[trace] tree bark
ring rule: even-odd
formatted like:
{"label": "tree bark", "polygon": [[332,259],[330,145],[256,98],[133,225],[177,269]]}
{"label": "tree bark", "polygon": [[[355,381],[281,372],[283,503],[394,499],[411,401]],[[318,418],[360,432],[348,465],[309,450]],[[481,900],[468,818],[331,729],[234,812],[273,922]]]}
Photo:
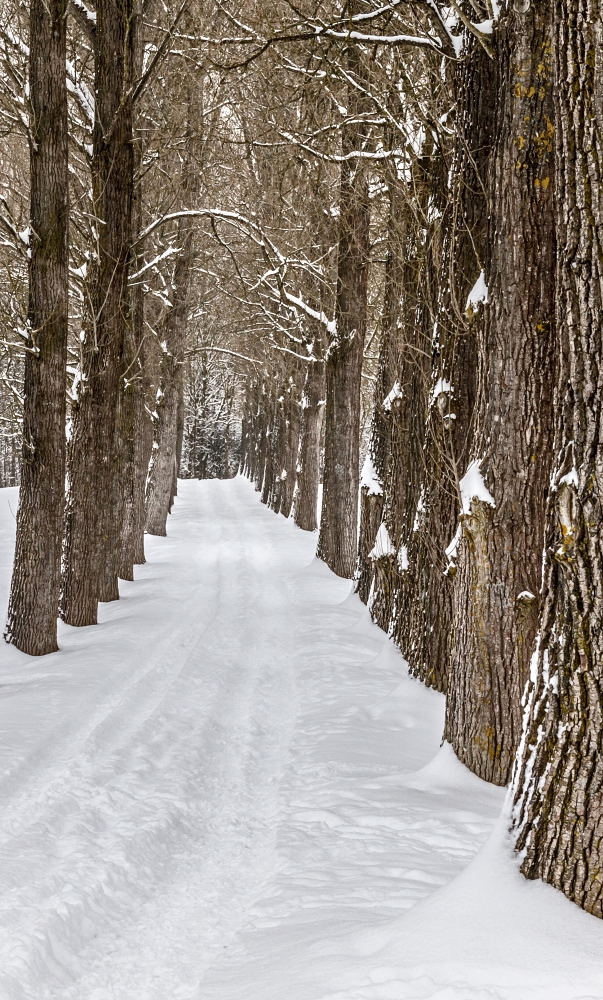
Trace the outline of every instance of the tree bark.
{"label": "tree bark", "polygon": [[[148,377],[145,371],[144,328],[144,290],[142,284],[138,283],[131,290],[131,324],[126,330],[125,367],[122,392],[123,418],[123,512],[118,577],[125,580],[134,580],[133,565],[145,563],[144,544],[146,478],[152,443],[152,430],[145,403],[148,387]],[[141,76],[144,56],[142,6],[139,2],[135,7],[134,28],[134,71],[137,78]],[[142,228],[142,184],[139,178],[134,186],[132,200],[132,245],[136,246],[136,239]],[[142,143],[140,134],[135,131],[133,176],[139,176],[142,159]],[[143,255],[140,248],[132,262],[136,273],[143,264]]]}
{"label": "tree bark", "polygon": [[118,414],[126,326],[131,322],[128,277],[130,259],[133,180],[132,88],[133,78],[134,33],[132,29],[133,0],[98,0],[96,7],[95,54],[95,121],[93,133],[92,193],[97,232],[92,268],[83,352],[84,364],[79,396],[74,408],[69,449],[69,487],[66,517],[65,561],[61,613],[67,623],[79,626],[97,623],[97,601],[118,599],[117,571],[119,564],[123,507],[121,492],[122,457],[117,446],[121,436]]}
{"label": "tree bark", "polygon": [[[326,356],[325,446],[322,511],[317,553],[338,576],[350,579],[354,577],[357,555],[358,520],[360,404],[361,377],[366,326],[370,212],[367,170],[363,158],[350,156],[356,151],[363,151],[370,130],[366,117],[366,98],[350,83],[348,90],[348,120],[343,128],[341,174],[339,208],[339,237],[335,318],[336,328],[331,337]],[[359,50],[350,44],[346,56],[347,73],[361,84],[366,81],[366,71]]]}
{"label": "tree bark", "polygon": [[490,498],[478,484],[464,499],[458,566],[454,590],[454,644],[449,678],[445,734],[462,762],[482,778],[503,785],[509,781],[521,731],[521,696],[529,675],[529,659],[536,634],[546,495],[550,475],[554,306],[553,123],[550,4],[533,0],[526,15],[511,10],[496,33],[497,114],[490,172],[489,246],[492,260],[486,270],[489,292],[479,344],[479,381],[476,427],[472,458],[482,473]]}
{"label": "tree bark", "polygon": [[185,335],[188,315],[192,257],[192,242],[193,234],[190,219],[180,220],[180,232],[179,243],[183,247],[175,266],[172,306],[165,317],[165,347],[162,359],[160,385],[157,396],[153,446],[147,485],[147,508],[146,529],[149,534],[165,536],[167,517],[172,505],[177,480],[178,464],[179,410],[181,406]]}
{"label": "tree bark", "polygon": [[31,0],[30,17],[29,90],[31,110],[30,133],[30,206],[28,338],[25,364],[23,446],[15,556],[5,638],[27,654],[43,655],[57,649],[57,623],[60,586],[65,473],[65,418],[68,311],[68,155],[66,61],[66,0]]}
{"label": "tree bark", "polygon": [[554,4],[554,32],[557,158],[556,187],[558,250],[556,306],[559,366],[556,391],[555,464],[548,510],[543,589],[544,603],[527,701],[526,722],[514,780],[516,848],[524,853],[522,872],[529,878],[540,878],[559,889],[586,911],[603,918],[603,759],[601,752],[603,681],[603,354],[601,339],[603,324],[603,272],[601,254],[603,238],[603,190],[600,167],[603,150],[603,24],[600,11],[584,0]]}
{"label": "tree bark", "polygon": [[446,691],[452,644],[452,584],[456,568],[454,560],[447,560],[446,551],[455,534],[458,517],[458,481],[467,465],[473,430],[473,421],[477,384],[477,332],[483,317],[481,307],[469,318],[464,310],[468,295],[488,256],[486,188],[496,94],[491,60],[481,46],[475,43],[464,61],[454,69],[452,84],[456,107],[455,136],[449,182],[434,176],[433,198],[435,207],[441,207],[441,258],[432,260],[431,268],[438,277],[438,305],[432,345],[432,377],[422,462],[423,479],[408,548],[408,563],[414,581],[408,617],[396,624],[394,632],[414,676],[440,691]]}
{"label": "tree bark", "polygon": [[325,401],[325,367],[323,361],[316,361],[308,366],[302,399],[302,422],[298,468],[298,490],[294,505],[294,520],[298,527],[308,531],[315,531],[317,527],[317,510],[320,479],[320,460],[321,438]]}
{"label": "tree bark", "polygon": [[300,433],[300,403],[298,398],[296,385],[291,384],[289,389],[286,450],[283,472],[287,473],[281,485],[280,512],[287,519],[290,515],[294,498],[297,478],[297,467]]}
{"label": "tree bark", "polygon": [[397,196],[399,189],[398,179],[392,174],[389,178],[389,198],[388,253],[386,264],[383,312],[381,320],[381,339],[377,377],[375,387],[370,441],[365,468],[369,484],[362,484],[360,498],[360,521],[356,589],[362,601],[367,604],[372,596],[376,566],[371,554],[383,518],[384,489],[391,452],[391,408],[384,409],[383,404],[394,384],[397,373],[397,342],[405,243],[404,208]]}

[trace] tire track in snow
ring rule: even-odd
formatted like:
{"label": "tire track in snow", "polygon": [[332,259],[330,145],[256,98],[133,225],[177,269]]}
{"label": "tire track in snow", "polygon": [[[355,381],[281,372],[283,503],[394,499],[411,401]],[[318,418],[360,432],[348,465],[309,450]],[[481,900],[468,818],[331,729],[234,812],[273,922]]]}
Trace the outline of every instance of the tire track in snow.
{"label": "tire track in snow", "polygon": [[[182,505],[182,530],[190,530],[192,515],[200,516],[197,534],[214,520],[221,525],[212,569],[190,599],[207,608],[181,635],[171,627],[172,658],[163,650],[72,734],[71,760],[66,736],[58,744],[59,767],[52,760],[7,807],[1,851],[5,861],[0,893],[0,982],[3,996],[14,998],[87,997],[108,989],[107,996],[164,997],[195,986],[202,968],[243,913],[246,897],[270,858],[276,783],[287,742],[292,710],[291,679],[277,653],[286,647],[287,598],[278,578],[271,584],[274,559],[264,521],[255,519],[241,530],[239,503],[222,488],[203,496],[214,505],[201,511],[197,483],[187,511]],[[94,644],[94,630],[86,630]]]}

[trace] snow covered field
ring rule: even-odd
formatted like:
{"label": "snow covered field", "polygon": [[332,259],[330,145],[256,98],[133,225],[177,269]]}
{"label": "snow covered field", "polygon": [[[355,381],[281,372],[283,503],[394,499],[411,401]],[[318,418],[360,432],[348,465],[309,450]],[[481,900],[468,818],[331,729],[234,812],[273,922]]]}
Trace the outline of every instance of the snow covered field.
{"label": "snow covered field", "polygon": [[[469,774],[441,743],[444,699],[407,677],[402,659],[345,583],[312,558],[316,540],[262,506],[250,483],[240,478],[229,482],[182,482],[166,539],[147,538],[148,565],[136,568],[137,582],[121,584],[122,601],[101,607],[101,626],[79,630],[60,626],[61,652],[35,660],[2,643],[0,652],[0,1000],[486,1000],[601,1000],[603,996],[603,923],[585,914],[548,886],[521,878],[506,837],[502,792]],[[1,607],[5,609],[11,564],[16,489],[0,491]]]}

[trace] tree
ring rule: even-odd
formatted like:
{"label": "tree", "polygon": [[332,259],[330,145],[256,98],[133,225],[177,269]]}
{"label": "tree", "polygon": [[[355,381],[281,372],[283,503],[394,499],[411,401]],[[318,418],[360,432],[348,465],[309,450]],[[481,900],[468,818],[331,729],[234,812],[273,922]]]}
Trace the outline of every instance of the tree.
{"label": "tree", "polygon": [[95,74],[95,111],[92,159],[92,191],[96,244],[91,249],[91,271],[83,345],[83,368],[78,397],[74,404],[69,452],[69,485],[66,522],[65,559],[61,613],[66,623],[79,626],[97,623],[97,602],[119,599],[118,576],[123,508],[121,488],[122,459],[118,418],[126,327],[131,323],[128,278],[132,241],[131,217],[134,180],[132,109],[134,55],[133,0],[98,0],[94,36]]}
{"label": "tree", "polygon": [[546,495],[550,472],[552,404],[554,269],[555,241],[553,218],[553,81],[551,59],[550,4],[532,2],[526,14],[510,10],[496,31],[494,64],[496,107],[488,176],[488,258],[484,264],[487,292],[477,284],[470,298],[487,297],[478,337],[478,395],[470,465],[461,480],[461,530],[454,587],[453,651],[449,676],[445,734],[461,760],[481,777],[502,785],[508,783],[522,728],[521,696],[526,683],[538,619],[538,597]]}
{"label": "tree", "polygon": [[554,467],[548,506],[542,608],[538,638],[532,661],[524,732],[514,779],[514,824],[517,850],[523,851],[522,872],[529,878],[540,878],[554,886],[587,911],[603,918],[603,885],[601,878],[603,815],[601,751],[603,675],[603,481],[602,393],[603,355],[600,332],[603,321],[600,247],[603,236],[603,190],[598,166],[603,148],[603,124],[600,111],[603,96],[602,55],[603,23],[600,12],[580,2],[554,3],[556,176],[557,269],[556,310],[559,367],[556,381]]}
{"label": "tree", "polygon": [[335,321],[327,350],[325,366],[326,376],[325,441],[322,513],[317,553],[338,576],[352,578],[356,567],[359,471],[360,397],[363,352],[366,328],[370,213],[367,168],[363,159],[370,133],[365,87],[367,72],[360,49],[349,42],[345,56],[348,81],[348,120],[342,128],[342,157],[339,208],[338,264]]}
{"label": "tree", "polygon": [[39,656],[57,649],[57,624],[60,583],[65,471],[65,416],[68,313],[68,151],[66,61],[66,0],[32,0],[30,11],[29,82],[31,116],[29,124],[30,186],[28,338],[26,347],[21,481],[15,556],[5,638],[25,652]]}

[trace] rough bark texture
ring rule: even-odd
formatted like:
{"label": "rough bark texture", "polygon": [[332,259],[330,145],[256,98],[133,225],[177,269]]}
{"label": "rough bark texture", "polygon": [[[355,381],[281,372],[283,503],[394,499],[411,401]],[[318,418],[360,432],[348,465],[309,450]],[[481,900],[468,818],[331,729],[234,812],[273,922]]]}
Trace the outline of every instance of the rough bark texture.
{"label": "rough bark texture", "polygon": [[453,566],[449,572],[445,551],[453,537],[458,519],[458,480],[467,463],[476,393],[477,330],[481,316],[468,317],[465,312],[466,298],[485,262],[487,239],[487,206],[485,184],[493,128],[492,117],[496,102],[491,60],[480,45],[475,45],[463,63],[454,70],[453,84],[456,108],[456,135],[448,183],[433,175],[432,196],[441,210],[441,254],[432,252],[432,270],[439,280],[437,315],[432,344],[432,380],[422,461],[423,483],[408,547],[409,570],[414,581],[408,613],[396,624],[395,635],[408,660],[411,672],[429,686],[446,691],[451,646]]}
{"label": "rough bark texture", "polygon": [[313,531],[317,530],[317,513],[318,493],[320,482],[320,449],[325,400],[325,370],[323,361],[318,361],[308,366],[302,401],[302,422],[298,469],[298,489],[294,506],[294,521],[302,530]]}
{"label": "rough bark texture", "polygon": [[413,165],[411,180],[413,214],[402,223],[403,213],[408,216],[408,207],[401,205],[402,187],[393,181],[390,239],[393,263],[386,293],[385,312],[388,324],[392,329],[395,380],[387,387],[387,396],[379,402],[389,425],[388,459],[384,479],[383,520],[395,552],[375,561],[375,576],[370,606],[373,619],[404,648],[408,629],[408,611],[416,578],[408,562],[408,554],[422,482],[423,441],[425,432],[430,374],[430,342],[435,312],[433,289],[437,282],[433,245],[438,228],[427,221],[427,210],[432,184],[431,174],[438,160],[431,143]]}
{"label": "rough bark texture", "polygon": [[449,677],[445,734],[461,760],[480,777],[498,784],[508,783],[521,732],[521,696],[528,677],[530,655],[536,633],[546,497],[551,450],[554,282],[553,161],[553,92],[549,2],[533,2],[525,15],[511,10],[496,34],[497,111],[489,181],[489,245],[491,260],[485,271],[490,293],[479,343],[479,383],[473,460],[481,463],[481,472],[494,502],[474,498],[461,516],[462,532],[454,591],[454,646]]}
{"label": "rough bark texture", "polygon": [[172,306],[165,317],[164,332],[165,349],[162,358],[160,384],[157,396],[154,424],[154,439],[147,485],[147,508],[146,529],[149,534],[165,536],[167,519],[176,491],[178,466],[179,410],[181,406],[185,335],[188,315],[192,259],[192,228],[189,219],[180,221],[180,244],[183,248],[177,260],[172,284],[173,288]]}
{"label": "rough bark texture", "polygon": [[[124,452],[123,465],[123,513],[118,574],[121,579],[134,580],[133,566],[145,563],[144,544],[146,478],[152,442],[152,430],[145,403],[148,388],[145,370],[144,329],[144,290],[142,284],[136,283],[131,291],[131,324],[126,330],[123,384],[123,416],[122,435]],[[142,7],[138,3],[135,8],[134,31],[134,71],[137,78],[142,74],[144,47],[143,42]],[[136,238],[142,227],[142,185],[140,178],[134,187],[132,201],[132,243],[135,244]],[[139,175],[142,159],[142,147],[140,135],[136,132],[134,146],[134,176]],[[136,273],[145,261],[140,246],[132,262]]]}
{"label": "rough bark texture", "polygon": [[74,407],[69,451],[69,487],[66,517],[65,562],[61,614],[67,623],[80,626],[97,623],[97,601],[119,598],[117,578],[123,513],[121,491],[122,456],[116,445],[122,437],[118,417],[125,329],[130,320],[130,299],[128,289],[133,185],[132,94],[133,61],[132,0],[97,0],[95,40],[95,121],[93,133],[92,192],[97,229],[97,242],[88,291],[88,306],[83,353],[83,369],[79,397]]}
{"label": "rough bark texture", "polygon": [[25,364],[23,446],[15,556],[5,638],[26,653],[39,656],[57,649],[57,624],[60,584],[65,471],[65,417],[68,308],[68,177],[65,0],[32,0],[30,14],[30,69],[29,80],[31,113],[30,136],[30,241],[28,318],[29,334]]}
{"label": "rough bark texture", "polygon": [[386,260],[384,302],[381,326],[381,339],[369,448],[364,471],[367,477],[374,480],[368,484],[362,484],[360,496],[360,523],[358,547],[358,561],[356,573],[356,589],[362,601],[368,603],[372,592],[376,566],[371,554],[383,516],[384,500],[383,490],[390,461],[392,408],[384,409],[383,405],[394,384],[397,374],[397,340],[403,273],[403,263],[405,244],[405,219],[402,207],[399,203],[397,178],[389,176],[389,197],[388,256]]}
{"label": "rough bark texture", "polygon": [[601,247],[603,243],[603,192],[600,167],[603,157],[603,25],[599,6],[582,0],[555,4],[554,50],[556,55],[557,217],[558,251],[556,308],[560,364],[556,395],[556,466],[549,509],[540,637],[534,657],[524,733],[515,780],[515,823],[518,849],[525,852],[521,869],[528,878],[542,878],[590,913],[603,918],[603,759],[601,743],[603,730],[603,355],[601,340],[603,313]]}
{"label": "rough bark texture", "polygon": [[[370,213],[367,171],[362,158],[349,158],[342,163],[339,209],[340,226],[335,317],[336,327],[327,351],[326,370],[325,444],[322,512],[317,554],[338,576],[351,579],[355,572],[357,553],[359,472],[360,388],[366,324]],[[369,127],[364,118],[366,99],[350,85],[348,96],[348,112],[350,119],[343,128],[342,153],[346,157],[365,146]],[[358,50],[351,46],[347,49],[347,72],[361,81],[367,76]]]}

